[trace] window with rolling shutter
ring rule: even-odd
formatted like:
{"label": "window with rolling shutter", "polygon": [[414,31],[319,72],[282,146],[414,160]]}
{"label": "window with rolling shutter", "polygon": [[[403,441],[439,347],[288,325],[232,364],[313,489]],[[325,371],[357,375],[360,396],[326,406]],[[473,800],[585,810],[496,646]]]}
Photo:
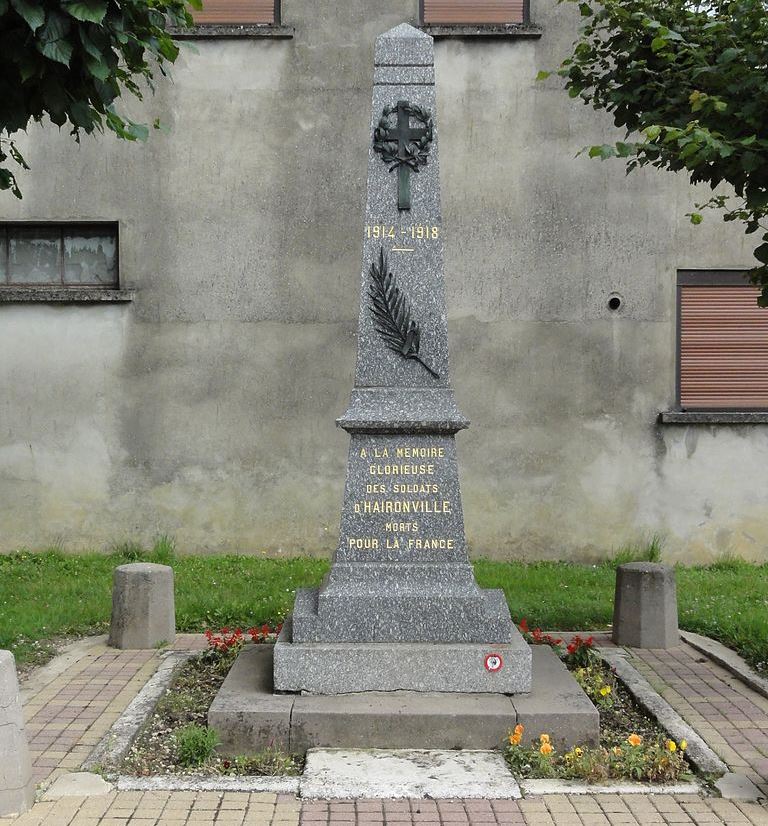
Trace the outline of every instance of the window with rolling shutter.
{"label": "window with rolling shutter", "polygon": [[192,10],[192,14],[196,24],[245,25],[280,25],[280,7],[279,0],[203,0],[203,10]]}
{"label": "window with rolling shutter", "polygon": [[424,24],[522,24],[528,22],[528,0],[421,0],[421,19]]}
{"label": "window with rolling shutter", "polygon": [[678,400],[681,410],[768,410],[768,310],[757,306],[758,288],[750,285],[743,272],[727,271],[678,271]]}

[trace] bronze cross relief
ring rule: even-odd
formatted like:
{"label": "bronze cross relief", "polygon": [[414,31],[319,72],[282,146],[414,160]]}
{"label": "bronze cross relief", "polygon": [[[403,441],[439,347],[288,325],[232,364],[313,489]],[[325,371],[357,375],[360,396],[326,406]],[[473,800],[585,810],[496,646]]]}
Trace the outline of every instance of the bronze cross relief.
{"label": "bronze cross relief", "polygon": [[[419,166],[426,164],[429,146],[433,138],[433,128],[430,113],[401,99],[394,107],[386,107],[383,111],[378,127],[374,130],[374,151],[380,153],[384,162],[391,164],[390,171],[398,168],[398,210],[411,210],[411,194],[410,173],[419,171]],[[395,113],[398,118],[394,127],[389,125],[389,116]],[[411,126],[412,116],[423,125]]]}

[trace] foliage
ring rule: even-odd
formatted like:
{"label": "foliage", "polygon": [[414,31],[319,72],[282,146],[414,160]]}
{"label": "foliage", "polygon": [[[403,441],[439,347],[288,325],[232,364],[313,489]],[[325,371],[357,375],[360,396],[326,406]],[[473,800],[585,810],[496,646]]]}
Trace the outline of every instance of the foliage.
{"label": "foliage", "polygon": [[518,625],[521,634],[527,643],[534,645],[547,645],[552,647],[558,654],[560,650],[562,639],[543,632],[541,628],[530,629],[526,618],[524,616]]}
{"label": "foliage", "polygon": [[217,733],[213,729],[195,724],[188,724],[181,728],[175,733],[174,737],[177,754],[177,759],[180,765],[186,768],[199,766],[206,762],[212,755],[218,743]]}
{"label": "foliage", "polygon": [[[725,221],[744,221],[747,234],[768,229],[768,137],[766,114],[768,110],[768,9],[764,0],[559,0],[577,3],[585,22],[573,51],[556,72],[563,78],[570,96],[612,114],[616,126],[626,129],[625,140],[588,149],[590,157],[626,159],[628,172],[647,165],[688,174],[692,183],[731,184],[736,196],[718,194],[696,208],[723,208]],[[762,287],[761,306],[768,306],[768,231],[754,252],[761,265],[751,271],[752,282]],[[694,225],[702,221],[700,212],[689,214]],[[539,72],[542,79],[551,73]]]}
{"label": "foliage", "polygon": [[563,658],[566,665],[569,669],[582,668],[587,668],[595,665],[599,663],[600,659],[594,650],[594,640],[591,636],[584,639],[577,634],[566,647],[566,652]]}
{"label": "foliage", "polygon": [[[204,632],[208,645],[207,656],[211,659],[221,660],[228,665],[234,661],[246,642],[246,638],[241,628],[231,629],[225,626],[217,634],[208,629]],[[275,642],[282,627],[281,623],[274,629],[265,623],[260,627],[252,627],[246,632],[253,643]]]}
{"label": "foliage", "polygon": [[528,745],[523,743],[524,727],[518,724],[508,736],[504,749],[504,755],[510,768],[516,776],[547,778],[581,779],[593,782],[608,779],[645,781],[652,783],[669,783],[677,780],[689,771],[684,755],[687,744],[684,740],[679,743],[669,739],[659,739],[646,742],[640,735],[633,733],[611,748],[601,746],[596,748],[576,747],[561,754],[553,745],[549,734],[543,733]]}
{"label": "foliage", "polygon": [[20,199],[21,192],[13,170],[3,164],[9,159],[22,168],[29,168],[10,135],[26,128],[30,121],[40,122],[47,118],[59,127],[68,126],[77,141],[81,135],[109,129],[120,138],[131,141],[147,139],[148,128],[120,114],[114,107],[124,91],[142,99],[143,87],[153,88],[154,70],[166,73],[166,64],[176,61],[179,49],[168,30],[169,26],[189,26],[193,21],[185,6],[201,7],[200,0],[0,0],[0,190],[9,189]]}
{"label": "foliage", "polygon": [[268,776],[295,776],[301,774],[303,762],[300,756],[286,753],[279,748],[273,745],[251,755],[236,756],[232,760],[222,759],[221,773],[228,775]]}
{"label": "foliage", "polygon": [[607,678],[604,668],[591,665],[583,667],[579,667],[572,671],[573,676],[596,707],[601,710],[613,708],[614,704],[614,697],[615,679],[612,674]]}

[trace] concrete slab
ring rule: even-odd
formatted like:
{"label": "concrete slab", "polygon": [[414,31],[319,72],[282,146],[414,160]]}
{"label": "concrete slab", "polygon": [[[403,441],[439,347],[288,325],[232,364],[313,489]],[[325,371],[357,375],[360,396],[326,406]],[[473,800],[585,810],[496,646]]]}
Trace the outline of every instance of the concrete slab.
{"label": "concrete slab", "polygon": [[268,745],[278,746],[286,750],[290,748],[291,715],[296,695],[274,694],[272,677],[273,665],[273,645],[252,645],[244,648],[232,667],[208,711],[208,726],[216,730],[220,738],[219,750],[223,753],[234,756],[248,753]]}
{"label": "concrete slab", "polygon": [[208,724],[218,732],[223,754],[243,754],[276,742],[295,753],[315,747],[401,749],[495,749],[501,744],[508,731],[520,720],[534,736],[547,730],[561,747],[598,741],[598,714],[572,677],[547,647],[533,647],[534,691],[529,695],[434,693],[404,691],[317,695],[274,694],[272,684],[272,646],[247,646],[238,658],[209,710]]}
{"label": "concrete slab", "polygon": [[533,687],[530,694],[511,697],[517,721],[526,728],[526,736],[536,737],[542,733],[549,733],[553,742],[560,748],[578,745],[597,745],[599,741],[599,713],[587,696],[549,646],[533,646]]}
{"label": "concrete slab", "polygon": [[291,724],[291,748],[302,751],[313,746],[325,747],[394,749],[419,747],[433,749],[492,749],[499,746],[508,729],[515,725],[514,709],[509,697],[499,694],[463,694],[396,691],[324,696],[308,695],[296,697]]}
{"label": "concrete slab", "polygon": [[746,776],[742,774],[733,772],[728,772],[716,781],[714,785],[724,799],[745,802],[763,802],[765,799],[755,784]]}
{"label": "concrete slab", "polygon": [[521,796],[519,786],[510,773],[500,753],[487,751],[363,750],[315,750],[308,751],[306,768],[301,784],[302,798],[344,799],[365,798],[517,798]]}
{"label": "concrete slab", "polygon": [[113,785],[99,775],[88,772],[75,772],[59,776],[45,792],[42,799],[47,801],[59,799],[65,797],[87,797],[107,794],[113,790]]}

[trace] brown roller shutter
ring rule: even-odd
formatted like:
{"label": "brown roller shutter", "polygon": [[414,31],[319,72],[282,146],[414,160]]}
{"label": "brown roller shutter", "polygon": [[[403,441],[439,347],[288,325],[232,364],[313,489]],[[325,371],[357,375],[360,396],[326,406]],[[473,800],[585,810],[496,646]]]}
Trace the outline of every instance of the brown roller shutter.
{"label": "brown roller shutter", "polygon": [[438,24],[485,24],[524,23],[524,0],[423,0],[423,22]]}
{"label": "brown roller shutter", "polygon": [[741,409],[768,408],[768,309],[759,308],[755,303],[760,289],[749,286],[684,286],[680,286],[680,404],[683,409]]}
{"label": "brown roller shutter", "polygon": [[203,8],[199,11],[193,10],[193,16],[196,23],[201,24],[209,23],[226,24],[272,24],[276,23],[275,14],[275,0],[203,0]]}

